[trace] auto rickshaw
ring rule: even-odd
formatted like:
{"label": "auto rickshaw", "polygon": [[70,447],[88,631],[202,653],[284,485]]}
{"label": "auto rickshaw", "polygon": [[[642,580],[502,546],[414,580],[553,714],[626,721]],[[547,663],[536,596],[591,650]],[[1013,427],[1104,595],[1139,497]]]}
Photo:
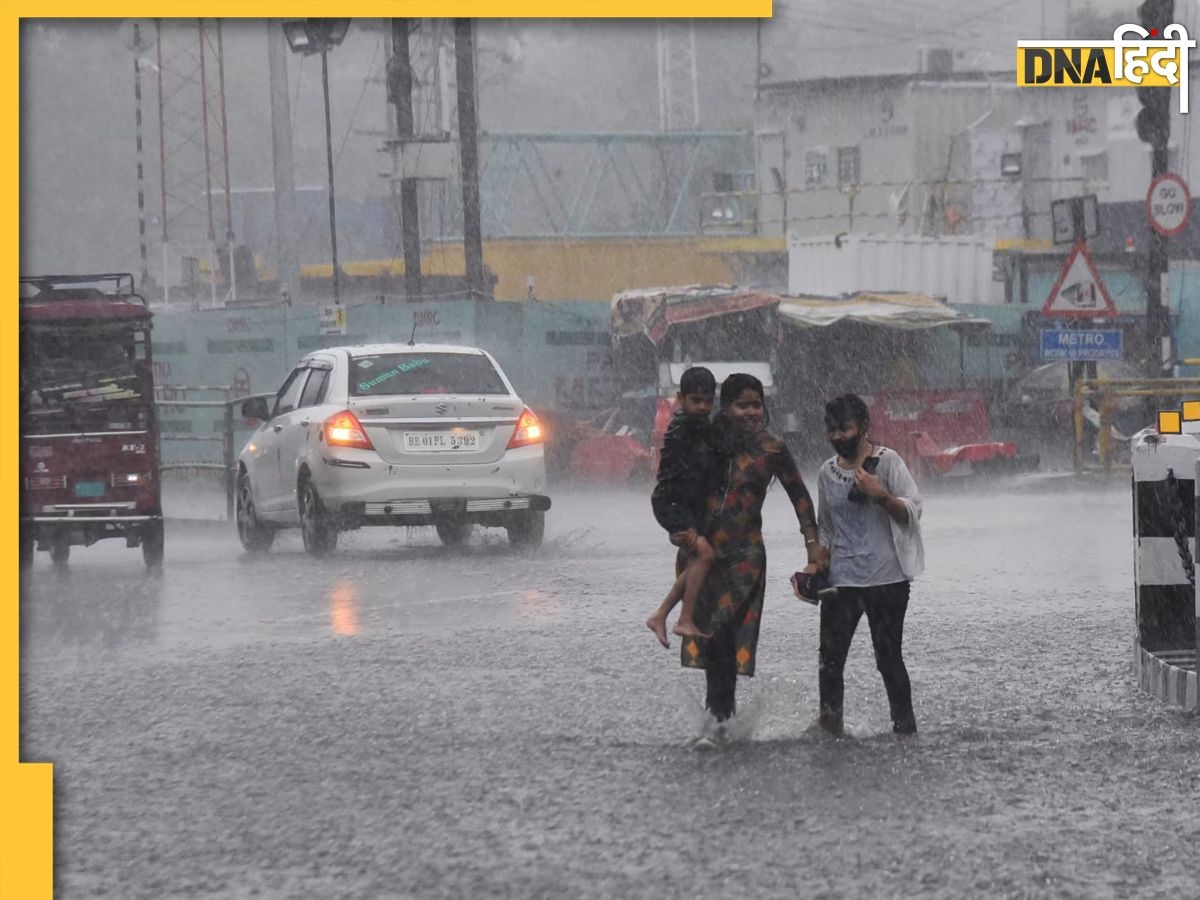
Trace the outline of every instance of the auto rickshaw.
{"label": "auto rickshaw", "polygon": [[66,566],[72,545],[88,546],[105,538],[124,538],[128,547],[141,547],[146,567],[157,568],[163,560],[164,536],[158,460],[159,446],[154,401],[150,309],[128,273],[20,277],[20,564],[31,564],[35,550],[48,551],[55,565]]}

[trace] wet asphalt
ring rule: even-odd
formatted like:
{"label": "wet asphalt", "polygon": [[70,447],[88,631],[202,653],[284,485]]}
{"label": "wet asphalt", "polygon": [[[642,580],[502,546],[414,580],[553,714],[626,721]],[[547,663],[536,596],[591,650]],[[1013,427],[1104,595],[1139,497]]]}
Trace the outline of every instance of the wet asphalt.
{"label": "wet asphalt", "polygon": [[926,498],[927,570],[912,592],[905,647],[921,733],[910,741],[894,739],[864,622],[847,664],[848,739],[833,742],[807,733],[816,713],[817,612],[791,597],[786,580],[805,555],[783,493],[773,489],[765,506],[769,582],[757,677],[741,680],[734,742],[718,753],[696,753],[687,744],[702,728],[702,676],[659,647],[641,622],[668,588],[673,556],[640,488],[557,492],[543,549],[517,555],[499,531],[478,531],[465,551],[443,550],[431,529],[365,531],[347,536],[328,560],[305,558],[297,534],[285,534],[267,557],[247,557],[228,528],[171,522],[162,574],[145,574],[139,553],[112,542],[75,550],[65,572],[40,555],[22,583],[22,759],[55,762],[57,897],[193,897],[636,898],[645,897],[1200,897],[1200,720],[1141,695],[1131,674],[1133,622],[1132,543],[1128,483],[1080,487],[1057,482],[967,486]]}

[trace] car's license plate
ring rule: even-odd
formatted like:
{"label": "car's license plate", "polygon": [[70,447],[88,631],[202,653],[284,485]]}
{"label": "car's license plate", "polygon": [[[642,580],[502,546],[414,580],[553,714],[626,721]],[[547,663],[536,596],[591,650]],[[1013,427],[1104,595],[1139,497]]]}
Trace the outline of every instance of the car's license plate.
{"label": "car's license plate", "polygon": [[104,481],[81,481],[74,484],[74,493],[76,497],[100,497],[104,495],[106,487]]}
{"label": "car's license plate", "polygon": [[478,449],[480,442],[480,432],[473,430],[457,430],[453,431],[436,431],[404,432],[404,450],[414,452],[430,452],[471,450]]}

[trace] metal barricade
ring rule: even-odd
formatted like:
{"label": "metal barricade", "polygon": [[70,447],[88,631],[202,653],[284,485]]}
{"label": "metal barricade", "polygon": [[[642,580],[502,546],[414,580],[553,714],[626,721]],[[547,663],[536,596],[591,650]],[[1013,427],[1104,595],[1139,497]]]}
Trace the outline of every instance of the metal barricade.
{"label": "metal barricade", "polygon": [[[204,386],[156,385],[155,407],[161,421],[161,413],[183,410],[220,409],[222,424],[219,434],[176,434],[160,430],[160,473],[174,472],[213,472],[222,476],[226,502],[226,520],[233,521],[236,486],[236,461],[237,449],[235,432],[236,408],[253,396],[271,397],[275,394],[257,394],[234,396],[234,386]],[[220,459],[207,458],[180,460],[164,460],[161,447],[172,442],[188,442],[220,446]],[[190,399],[196,395],[219,395],[220,399]]]}
{"label": "metal barricade", "polygon": [[1200,378],[1150,378],[1139,380],[1111,380],[1100,378],[1096,379],[1080,379],[1076,384],[1074,398],[1074,467],[1077,474],[1086,470],[1086,423],[1089,418],[1087,414],[1091,409],[1087,401],[1095,397],[1099,407],[1092,412],[1099,415],[1092,420],[1098,429],[1096,448],[1099,466],[1107,473],[1114,468],[1112,439],[1113,419],[1116,401],[1122,398],[1188,398],[1200,396]]}

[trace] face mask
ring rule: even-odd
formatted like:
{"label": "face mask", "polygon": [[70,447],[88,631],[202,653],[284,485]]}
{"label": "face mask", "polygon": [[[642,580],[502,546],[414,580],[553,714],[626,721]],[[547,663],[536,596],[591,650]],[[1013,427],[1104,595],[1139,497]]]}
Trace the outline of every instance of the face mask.
{"label": "face mask", "polygon": [[855,458],[858,452],[862,436],[860,434],[849,438],[835,439],[830,441],[837,454],[844,459],[850,460]]}

